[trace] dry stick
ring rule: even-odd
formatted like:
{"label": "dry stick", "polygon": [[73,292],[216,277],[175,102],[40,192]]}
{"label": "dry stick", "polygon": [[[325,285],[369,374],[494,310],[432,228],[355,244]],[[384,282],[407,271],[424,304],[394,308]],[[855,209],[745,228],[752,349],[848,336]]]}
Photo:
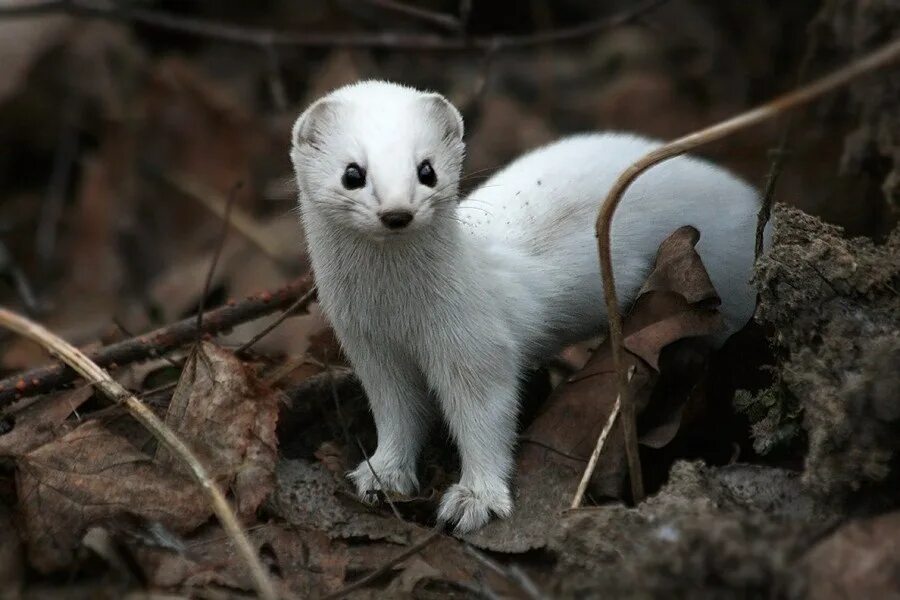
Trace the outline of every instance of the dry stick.
{"label": "dry stick", "polygon": [[679,138],[649,153],[634,163],[621,174],[606,196],[596,222],[596,232],[605,302],[608,316],[614,364],[617,372],[617,381],[621,404],[622,420],[633,496],[636,503],[644,497],[637,443],[633,402],[628,392],[628,386],[622,353],[622,321],[615,289],[610,242],[610,233],[612,217],[626,189],[643,172],[654,165],[772,118],[847,84],[855,78],[896,61],[900,56],[900,38],[836,71],[802,88],[794,90],[763,105],[697,132]]}
{"label": "dry stick", "polygon": [[[358,436],[355,436],[355,440],[359,449],[362,454],[369,469],[379,486],[395,517],[401,522],[405,522],[403,518],[392,499],[390,497],[388,491],[385,486],[380,477],[375,470],[370,460],[369,456],[366,452]],[[336,389],[332,384],[333,393],[336,393]]]}
{"label": "dry stick", "polygon": [[246,27],[202,19],[178,16],[168,13],[84,0],[47,0],[26,5],[0,7],[0,18],[31,17],[61,12],[76,17],[91,18],[138,23],[143,25],[203,38],[262,47],[271,46],[376,48],[402,50],[439,51],[461,51],[484,50],[496,47],[520,49],[551,43],[577,40],[633,21],[670,0],[646,0],[625,11],[593,20],[571,27],[519,36],[502,35],[477,37],[458,36],[453,37],[425,34],[409,34],[390,32],[367,34],[341,33],[298,33]]}
{"label": "dry stick", "polygon": [[198,334],[198,342],[201,335],[205,301],[209,294],[214,274],[224,246],[231,220],[231,214],[238,192],[244,184],[238,181],[233,187],[224,208],[222,229],[208,269],[202,293],[198,302],[197,319],[197,323],[196,327]]}
{"label": "dry stick", "polygon": [[39,270],[45,273],[48,271],[54,256],[66,197],[66,191],[76,161],[78,150],[78,122],[80,117],[82,100],[76,91],[70,91],[66,99],[62,113],[61,132],[54,155],[53,164],[42,208],[40,220],[35,237],[35,249]]}
{"label": "dry stick", "polygon": [[[792,115],[788,115],[785,120],[777,148],[774,151],[771,164],[767,176],[757,221],[754,258],[758,260],[763,250],[765,228],[770,218],[777,184],[787,158],[789,141],[791,136],[793,123]],[[797,71],[795,87],[802,85],[807,80],[807,73],[818,50],[819,44],[819,19],[825,12],[826,8],[824,4],[812,19],[807,28],[807,43]]]}
{"label": "dry stick", "polygon": [[461,28],[461,22],[458,18],[451,15],[391,0],[365,0],[368,4],[382,9],[388,11],[440,27],[451,32],[458,32]]}
{"label": "dry stick", "polygon": [[[198,335],[196,317],[193,316],[133,338],[109,345],[88,354],[91,360],[104,368],[112,368],[158,356],[164,353],[194,342]],[[314,282],[312,275],[308,274],[277,290],[271,292],[267,291],[206,312],[202,326],[202,333],[215,334],[283,309],[293,304],[313,288]],[[43,366],[0,380],[0,408],[20,398],[47,392],[72,382],[78,378],[78,374],[66,365],[57,363]]]}
{"label": "dry stick", "polygon": [[[578,486],[572,501],[570,508],[575,509],[580,506],[586,489],[595,469],[606,440],[611,431],[620,410],[621,404],[621,393],[616,398],[613,409],[606,422],[600,434]],[[635,371],[633,366],[629,371],[628,379],[631,380]]]}
{"label": "dry stick", "polygon": [[182,460],[205,493],[211,506],[248,568],[259,596],[267,600],[275,600],[277,596],[273,584],[220,489],[210,477],[206,470],[183,441],[148,408],[117,382],[105,371],[79,350],[40,325],[4,308],[0,308],[0,325],[36,342],[60,358],[117,404],[121,405],[159,441]]}
{"label": "dry stick", "polygon": [[525,596],[531,600],[544,600],[548,597],[540,591],[536,585],[527,574],[516,565],[505,567],[492,559],[469,543],[465,543],[464,551],[497,574],[506,579],[512,584],[523,592]]}
{"label": "dry stick", "polygon": [[239,355],[243,354],[260,340],[267,335],[289,317],[298,312],[306,308],[315,297],[318,289],[314,286],[307,292],[299,298],[290,306],[281,313],[274,321],[259,332],[249,340],[236,349],[235,354]]}
{"label": "dry stick", "polygon": [[442,533],[440,529],[434,529],[426,536],[403,552],[390,559],[380,567],[368,575],[337,591],[324,597],[322,600],[334,600],[345,596],[363,587],[382,576],[399,563],[420,552],[439,537]]}

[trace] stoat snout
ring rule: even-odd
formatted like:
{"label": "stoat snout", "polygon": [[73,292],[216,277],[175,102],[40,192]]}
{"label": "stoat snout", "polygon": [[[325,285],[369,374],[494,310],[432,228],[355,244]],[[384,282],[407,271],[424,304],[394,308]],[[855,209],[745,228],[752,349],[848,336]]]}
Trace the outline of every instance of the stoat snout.
{"label": "stoat snout", "polygon": [[382,211],[379,213],[379,217],[384,226],[391,230],[398,230],[406,228],[412,221],[414,217],[413,213],[410,210],[392,210]]}

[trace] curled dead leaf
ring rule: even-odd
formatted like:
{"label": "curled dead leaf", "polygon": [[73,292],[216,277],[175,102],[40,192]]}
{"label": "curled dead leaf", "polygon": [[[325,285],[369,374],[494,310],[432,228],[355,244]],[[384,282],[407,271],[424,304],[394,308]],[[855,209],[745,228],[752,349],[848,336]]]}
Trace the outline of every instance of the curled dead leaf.
{"label": "curled dead leaf", "polygon": [[[166,424],[193,449],[218,483],[233,492],[238,513],[243,518],[251,517],[274,487],[274,470],[277,453],[276,427],[278,407],[275,393],[261,382],[230,352],[205,341],[189,356],[167,412]],[[183,473],[184,467],[166,448],[160,448],[156,456],[161,465]]]}
{"label": "curled dead leaf", "polygon": [[13,428],[0,436],[0,456],[20,456],[46,443],[55,437],[64,433],[64,424],[67,418],[93,394],[93,387],[86,385],[81,388],[54,393],[35,399],[28,405],[8,415]]}

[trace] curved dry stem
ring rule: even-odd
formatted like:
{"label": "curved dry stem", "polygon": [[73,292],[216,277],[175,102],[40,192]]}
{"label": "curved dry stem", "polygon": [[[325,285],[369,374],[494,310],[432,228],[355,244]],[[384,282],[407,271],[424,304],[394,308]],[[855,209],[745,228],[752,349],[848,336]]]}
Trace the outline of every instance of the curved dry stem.
{"label": "curved dry stem", "polygon": [[[618,394],[612,411],[602,429],[578,486],[570,506],[571,510],[579,508],[581,504],[588,485],[595,469],[607,438],[610,433],[621,408],[621,396]],[[629,370],[628,379],[630,381],[634,374],[636,368],[633,367]]]}
{"label": "curved dry stem", "polygon": [[629,395],[622,354],[622,321],[615,289],[610,242],[610,234],[612,217],[625,191],[637,177],[652,166],[760,123],[813,100],[848,83],[858,77],[896,61],[900,58],[900,38],[830,74],[751,110],[704,129],[679,138],[649,153],[628,167],[618,178],[606,196],[596,222],[596,232],[606,308],[608,317],[613,356],[621,402],[621,412],[632,491],[636,503],[644,497],[637,443],[633,401]]}
{"label": "curved dry stem", "polygon": [[36,342],[58,357],[113,401],[125,407],[133,417],[182,460],[208,497],[209,503],[243,559],[246,563],[260,597],[269,600],[277,599],[274,586],[221,490],[211,478],[204,467],[180,438],[149,409],[81,351],[38,324],[7,309],[0,307],[0,325]]}

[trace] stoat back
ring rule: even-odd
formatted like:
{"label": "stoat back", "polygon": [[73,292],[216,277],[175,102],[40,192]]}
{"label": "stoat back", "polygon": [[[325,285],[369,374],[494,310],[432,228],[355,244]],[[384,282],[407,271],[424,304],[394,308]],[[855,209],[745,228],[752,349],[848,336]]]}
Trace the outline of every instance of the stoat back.
{"label": "stoat back", "polygon": [[[594,226],[601,204],[618,175],[638,159],[661,145],[659,141],[628,134],[604,133],[572,136],[529,152],[496,174],[461,203],[461,214],[470,234],[499,244],[513,244],[539,258],[535,284],[551,280],[553,285],[599,299],[600,287],[576,281],[576,277],[600,277]],[[749,283],[752,274],[755,225],[759,204],[758,193],[744,181],[702,159],[681,156],[656,166],[641,175],[627,190],[616,213],[612,227],[613,264],[622,303],[631,301],[652,266],[659,244],[680,225],[693,225],[702,233],[697,248],[720,296],[729,334],[743,326],[752,315],[756,297]]]}

